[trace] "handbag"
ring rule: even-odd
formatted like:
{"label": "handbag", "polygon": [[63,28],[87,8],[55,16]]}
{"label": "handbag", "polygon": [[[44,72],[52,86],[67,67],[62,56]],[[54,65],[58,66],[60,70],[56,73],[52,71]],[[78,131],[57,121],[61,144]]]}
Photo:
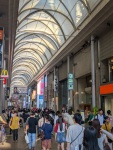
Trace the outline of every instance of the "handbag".
{"label": "handbag", "polygon": [[43,140],[45,135],[44,136],[44,131],[40,128],[38,131],[38,139],[39,137],[42,141]]}
{"label": "handbag", "polygon": [[[39,128],[38,131],[38,137],[42,140],[44,140],[45,134],[44,136],[44,132],[42,128]],[[45,124],[44,122],[44,126],[45,128]]]}
{"label": "handbag", "polygon": [[29,138],[27,133],[25,136],[26,145],[27,144],[29,144]]}
{"label": "handbag", "polygon": [[[82,129],[78,136],[70,143],[70,145],[75,141],[76,141],[81,134],[83,130],[83,126]],[[82,145],[77,145],[75,148],[75,150],[81,150],[82,149]]]}
{"label": "handbag", "polygon": [[[108,138],[108,142],[111,143],[113,143],[113,141],[112,140]],[[105,123],[106,130],[109,132],[106,125]]]}

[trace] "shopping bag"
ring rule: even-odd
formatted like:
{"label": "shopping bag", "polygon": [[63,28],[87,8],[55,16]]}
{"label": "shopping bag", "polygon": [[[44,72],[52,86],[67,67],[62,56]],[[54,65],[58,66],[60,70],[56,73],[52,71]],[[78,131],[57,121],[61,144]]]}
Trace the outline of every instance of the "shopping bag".
{"label": "shopping bag", "polygon": [[29,141],[28,134],[25,135],[25,140],[28,145],[29,143]]}

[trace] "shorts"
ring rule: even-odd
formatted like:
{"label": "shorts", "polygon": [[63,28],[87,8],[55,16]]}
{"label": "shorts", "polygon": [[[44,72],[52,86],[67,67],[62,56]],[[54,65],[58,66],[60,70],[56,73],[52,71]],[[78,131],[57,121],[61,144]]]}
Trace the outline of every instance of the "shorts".
{"label": "shorts", "polygon": [[42,148],[45,147],[46,149],[50,149],[51,147],[51,139],[47,140],[42,140]]}
{"label": "shorts", "polygon": [[67,142],[66,141],[66,137],[64,132],[58,132],[56,138],[56,142],[61,143]]}

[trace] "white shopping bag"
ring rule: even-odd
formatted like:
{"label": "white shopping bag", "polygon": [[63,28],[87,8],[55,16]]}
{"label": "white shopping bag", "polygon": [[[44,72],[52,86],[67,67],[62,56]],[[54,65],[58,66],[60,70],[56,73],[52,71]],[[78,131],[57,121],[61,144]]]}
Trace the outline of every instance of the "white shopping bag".
{"label": "white shopping bag", "polygon": [[25,140],[28,145],[29,143],[29,139],[27,133],[25,136]]}

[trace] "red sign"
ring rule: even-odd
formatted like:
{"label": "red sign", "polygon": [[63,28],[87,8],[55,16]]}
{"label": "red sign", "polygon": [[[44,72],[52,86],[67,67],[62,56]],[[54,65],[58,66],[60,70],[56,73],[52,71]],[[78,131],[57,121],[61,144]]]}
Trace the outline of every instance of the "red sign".
{"label": "red sign", "polygon": [[3,84],[6,85],[6,78],[3,78]]}
{"label": "red sign", "polygon": [[0,30],[0,40],[3,40],[3,30]]}
{"label": "red sign", "polygon": [[100,94],[103,95],[109,94],[113,94],[113,84],[106,84],[108,85],[104,85],[100,86]]}

